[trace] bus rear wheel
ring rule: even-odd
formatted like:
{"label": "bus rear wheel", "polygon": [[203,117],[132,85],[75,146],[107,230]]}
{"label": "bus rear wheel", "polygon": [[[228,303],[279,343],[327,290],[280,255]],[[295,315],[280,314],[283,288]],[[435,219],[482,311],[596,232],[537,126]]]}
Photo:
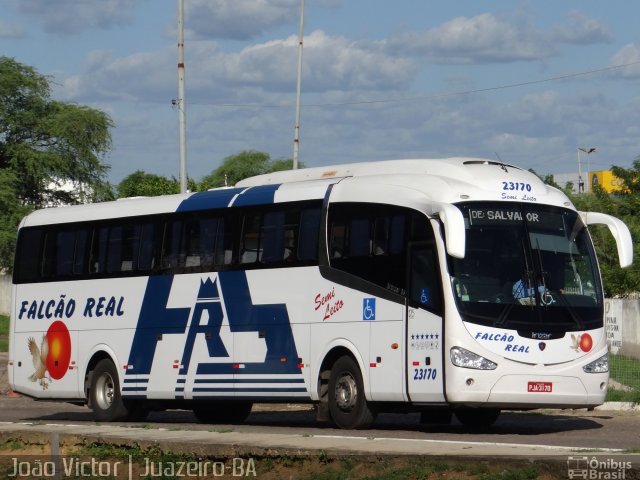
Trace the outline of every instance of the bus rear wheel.
{"label": "bus rear wheel", "polygon": [[500,409],[490,408],[460,408],[455,410],[456,418],[465,426],[473,428],[484,428],[489,427],[494,424],[500,414]]}
{"label": "bus rear wheel", "polygon": [[93,410],[96,421],[103,421],[107,422],[128,420],[127,419],[129,413],[123,401],[120,389],[118,373],[112,361],[108,359],[103,359],[98,362],[91,374],[89,397],[89,405]]}
{"label": "bus rear wheel", "polygon": [[242,401],[204,402],[197,402],[193,407],[193,412],[199,422],[209,424],[236,424],[243,423],[247,418],[251,412],[253,404],[252,402]]}
{"label": "bus rear wheel", "polygon": [[345,429],[355,429],[366,428],[372,424],[375,418],[375,413],[366,400],[362,377],[359,367],[351,356],[342,356],[334,364],[330,374],[328,395],[329,399],[329,409],[333,422],[339,427]]}

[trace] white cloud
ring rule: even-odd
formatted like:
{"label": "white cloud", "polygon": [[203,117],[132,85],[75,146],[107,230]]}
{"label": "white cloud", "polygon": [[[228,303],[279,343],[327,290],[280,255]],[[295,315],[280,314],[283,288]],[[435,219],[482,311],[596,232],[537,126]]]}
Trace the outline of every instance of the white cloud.
{"label": "white cloud", "polygon": [[403,32],[388,39],[388,47],[401,54],[422,56],[440,64],[468,64],[499,63],[543,60],[558,54],[560,45],[568,43],[584,45],[612,41],[612,35],[603,24],[578,12],[572,12],[565,24],[560,24],[547,31],[537,28],[529,17],[524,15],[504,16],[486,13],[471,17],[458,17],[423,32]]}
{"label": "white cloud", "polygon": [[[406,86],[414,72],[412,64],[406,59],[389,56],[378,49],[369,47],[340,36],[331,36],[321,31],[314,31],[304,39],[303,79],[305,92],[320,92],[330,90],[387,90]],[[241,84],[260,86],[265,89],[275,91],[290,90],[296,79],[298,36],[291,36],[287,39],[270,41],[265,43],[248,47],[237,53],[225,55],[222,61],[222,74],[227,81]]]}
{"label": "white cloud", "polygon": [[177,76],[175,51],[167,49],[161,51],[149,53],[143,52],[120,58],[115,57],[112,52],[105,50],[92,51],[85,61],[81,73],[62,79],[62,86],[57,94],[67,100],[82,101],[96,101],[111,100],[134,101],[159,101],[163,94],[168,106],[170,99],[168,91],[171,85],[177,85],[177,80],[173,81]]}
{"label": "white cloud", "polygon": [[516,24],[494,14],[486,13],[471,18],[459,17],[424,32],[408,32],[396,35],[389,40],[389,46],[394,50],[427,57],[438,63],[454,63],[465,64],[495,62],[509,62],[525,60],[536,60],[556,54],[556,49],[541,32],[537,30],[528,21]]}
{"label": "white cloud", "polygon": [[197,38],[246,40],[258,37],[271,28],[292,22],[299,17],[300,0],[190,0],[185,6],[185,28]]}
{"label": "white cloud", "polygon": [[95,28],[107,29],[113,26],[130,23],[136,0],[101,0],[97,1],[77,0],[57,0],[53,2],[49,0],[20,0],[15,2],[19,11],[30,16],[37,18],[46,32],[61,34],[74,34],[84,30]]}
{"label": "white cloud", "polygon": [[608,43],[613,41],[613,36],[607,27],[597,20],[589,17],[578,11],[570,12],[568,21],[566,25],[557,25],[554,30],[553,36],[557,41],[570,44],[587,45],[597,43]]}
{"label": "white cloud", "polygon": [[[247,47],[238,52],[224,52],[216,42],[189,42],[185,56],[187,92],[187,103],[206,103],[225,102],[236,103],[269,102],[269,95],[286,95],[287,100],[291,99],[295,88],[298,43],[296,35],[285,39],[275,40]],[[305,93],[333,91],[384,91],[406,88],[414,77],[415,67],[409,60],[395,57],[341,37],[330,36],[321,31],[315,31],[305,38],[303,83]],[[175,96],[177,81],[177,51],[173,46],[159,51],[139,53],[120,58],[107,51],[94,51],[86,59],[81,73],[62,80],[63,84],[60,94],[66,98],[81,101],[92,99],[136,100],[157,102],[170,100]]]}
{"label": "white cloud", "polygon": [[0,20],[0,38],[22,38],[25,36],[25,32],[23,28],[19,25],[7,22]]}
{"label": "white cloud", "polygon": [[608,66],[615,66],[636,63],[633,65],[611,71],[611,75],[615,77],[630,79],[635,79],[640,78],[640,45],[634,43],[630,43],[625,45],[617,52],[612,56]]}

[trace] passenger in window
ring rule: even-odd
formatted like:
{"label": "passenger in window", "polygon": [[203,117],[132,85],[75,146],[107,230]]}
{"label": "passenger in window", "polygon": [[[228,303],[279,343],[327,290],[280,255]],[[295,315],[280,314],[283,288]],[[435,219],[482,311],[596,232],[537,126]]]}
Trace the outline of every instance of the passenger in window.
{"label": "passenger in window", "polygon": [[296,253],[295,235],[293,229],[286,229],[284,232],[284,251],[283,258],[285,262],[291,263],[296,261]]}

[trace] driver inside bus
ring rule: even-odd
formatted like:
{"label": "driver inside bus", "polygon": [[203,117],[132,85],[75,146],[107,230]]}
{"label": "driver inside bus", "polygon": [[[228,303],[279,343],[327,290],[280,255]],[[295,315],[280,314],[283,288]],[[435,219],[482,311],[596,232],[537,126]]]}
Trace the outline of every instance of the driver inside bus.
{"label": "driver inside bus", "polygon": [[[524,274],[512,287],[512,297],[522,304],[535,304],[535,291],[531,283]],[[544,285],[539,284],[537,289],[542,298],[545,294],[545,289]]]}

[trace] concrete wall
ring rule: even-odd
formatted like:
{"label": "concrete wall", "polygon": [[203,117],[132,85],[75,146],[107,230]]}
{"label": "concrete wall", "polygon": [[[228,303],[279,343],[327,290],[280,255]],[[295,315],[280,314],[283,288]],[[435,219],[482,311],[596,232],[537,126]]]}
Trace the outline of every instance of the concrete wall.
{"label": "concrete wall", "polygon": [[11,280],[11,276],[7,275],[0,274],[0,314],[5,315],[9,315],[10,311],[11,303],[11,289],[12,285]]}
{"label": "concrete wall", "polygon": [[640,300],[636,299],[632,300],[628,299],[605,299],[605,320],[607,335],[610,347],[611,353],[617,353],[640,359]]}

